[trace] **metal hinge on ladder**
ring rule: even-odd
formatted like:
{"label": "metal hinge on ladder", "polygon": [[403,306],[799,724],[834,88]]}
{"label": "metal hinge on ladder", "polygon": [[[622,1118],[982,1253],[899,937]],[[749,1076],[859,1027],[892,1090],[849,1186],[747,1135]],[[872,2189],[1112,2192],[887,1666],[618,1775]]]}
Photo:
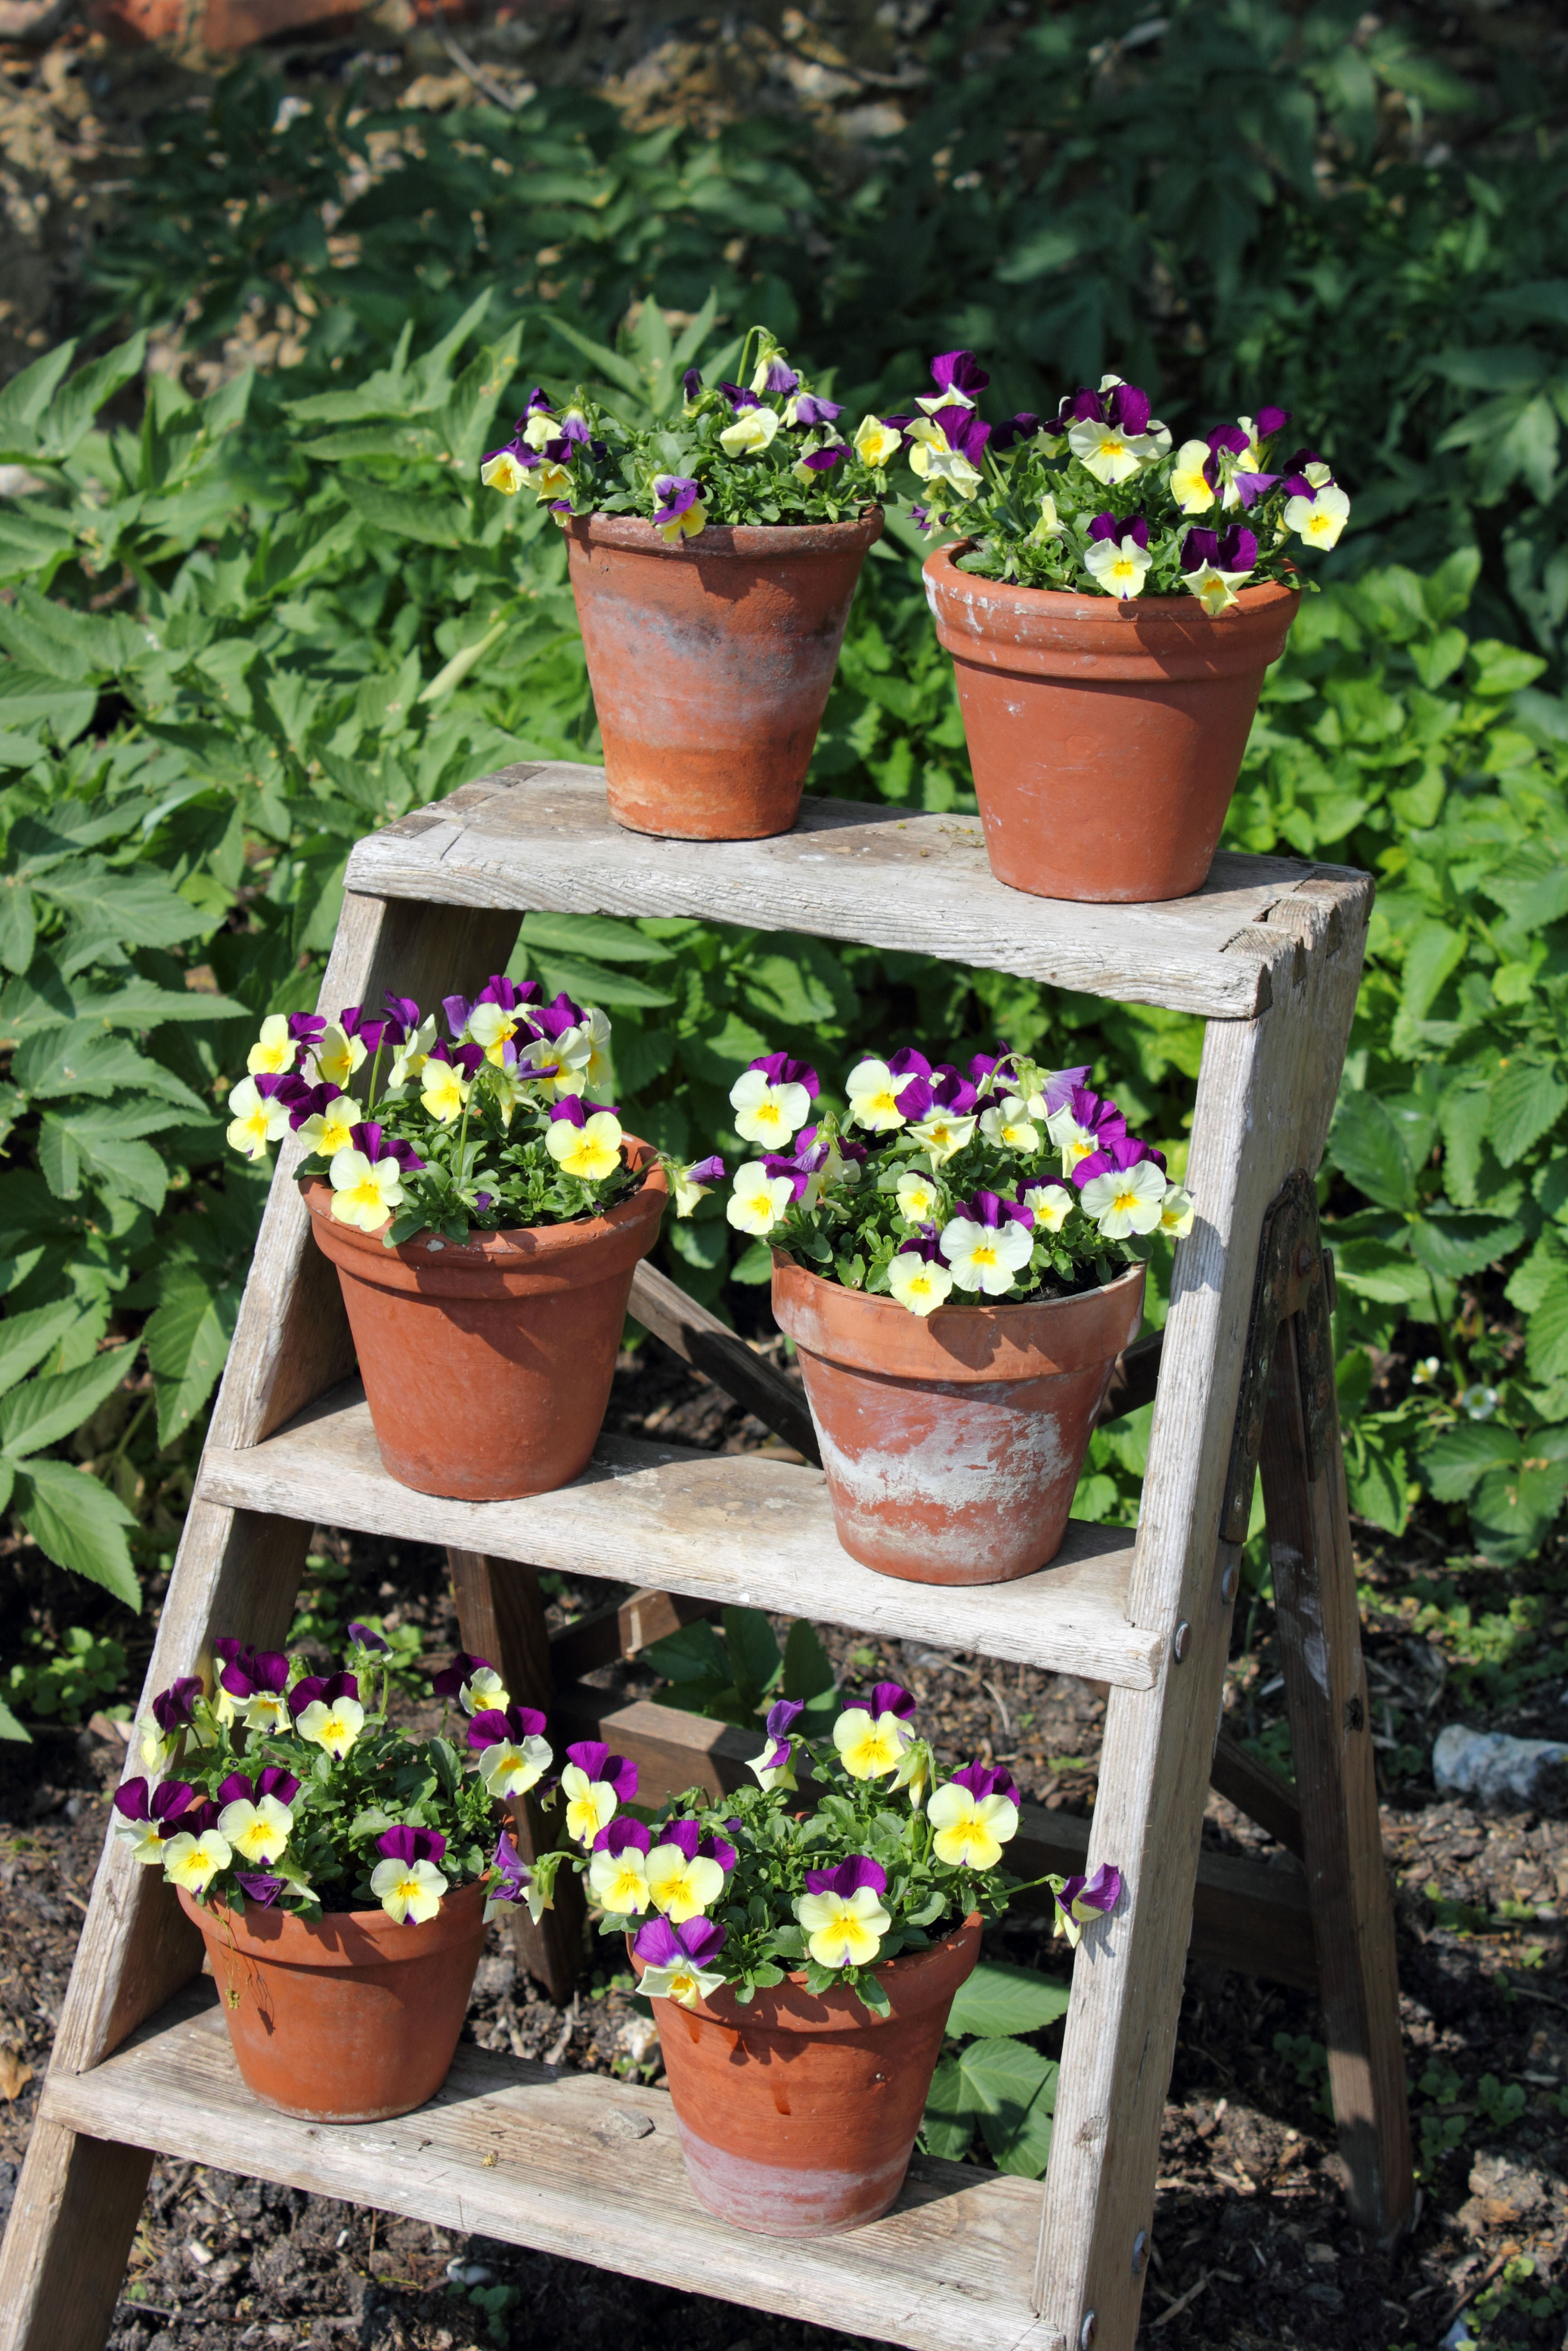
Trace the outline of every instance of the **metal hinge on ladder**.
{"label": "metal hinge on ladder", "polygon": [[1262,1228],[1234,1434],[1220,1522],[1221,1540],[1239,1544],[1246,1540],[1276,1345],[1282,1322],[1294,1316],[1305,1416],[1308,1477],[1316,1479],[1323,1465],[1323,1439],[1335,1410],[1334,1364],[1331,1318],[1333,1298],[1333,1255],[1322,1248],[1314,1181],[1301,1170],[1288,1178],[1266,1213]]}

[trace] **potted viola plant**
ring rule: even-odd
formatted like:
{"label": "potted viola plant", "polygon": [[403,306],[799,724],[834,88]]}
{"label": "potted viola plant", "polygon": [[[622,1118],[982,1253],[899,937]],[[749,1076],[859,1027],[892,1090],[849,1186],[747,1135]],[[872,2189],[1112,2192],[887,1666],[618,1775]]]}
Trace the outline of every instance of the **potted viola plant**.
{"label": "potted viola plant", "polygon": [[732,1226],[772,1244],[774,1316],[797,1348],[840,1541],[852,1556],[885,1575],[949,1584],[1002,1583],[1046,1566],[1060,1549],[1091,1432],[1117,1358],[1141,1327],[1146,1259],[1160,1236],[1177,1239],[1191,1228],[1192,1201],[1167,1176],[1163,1154],[1132,1134],[1115,1102],[1086,1087],[1086,1068],[1049,1071],[1020,1053],[975,1056],[967,1072],[910,1048],[862,1059],[847,1077],[848,1114],[806,1124],[821,1086],[816,1071],[777,1055],[754,1061],[730,1092],[738,1134],[764,1152],[737,1169],[726,1213]]}
{"label": "potted viola plant", "polygon": [[[651,2000],[689,2179],[702,2203],[741,2229],[800,2239],[835,2233],[874,2220],[897,2199],[909,2164],[953,1999],[978,1959],[982,1928],[1022,1887],[1000,1867],[1019,1823],[1019,1790],[1006,1770],[975,1762],[944,1779],[912,1720],[915,1700],[895,1684],[881,1683],[839,1713],[830,1740],[813,1743],[795,1732],[802,1705],[784,1699],[771,1708],[752,1788],[709,1802],[693,1790],[655,1817],[635,1809],[635,1767],[601,1748],[575,1750],[559,1784],[572,1847],[514,1867],[499,1894],[543,1911],[562,1865],[583,1875],[603,1935],[626,1936],[642,1991]],[[1108,1865],[1088,1879],[1051,1877],[1058,1928],[1076,1943],[1084,1925],[1116,1907],[1121,1874]]]}
{"label": "potted viola plant", "polygon": [[1332,549],[1348,519],[1349,501],[1325,461],[1308,447],[1281,454],[1289,412],[1270,406],[1175,446],[1144,392],[1112,374],[1064,399],[1052,420],[1026,413],[988,424],[977,406],[989,378],[968,351],[933,361],[937,392],[903,429],[904,450],[924,502],[914,510],[923,529],[958,534],[926,559],[925,580],[940,641],[952,655],[990,865],[998,880],[1035,894],[1075,900],[1145,903],[1189,894],[1206,880],[1233,793],[1266,668],[1280,656],[1301,599],[1296,569],[1302,549]]}
{"label": "potted viola plant", "polygon": [[742,343],[737,380],[706,387],[697,369],[686,371],[681,415],[647,428],[623,423],[580,391],[559,409],[536,387],[511,442],[483,458],[480,479],[505,496],[529,487],[561,523],[602,743],[611,813],[634,831],[696,840],[752,839],[780,833],[793,826],[862,563],[882,529],[886,475],[876,452],[897,453],[897,431],[852,444],[839,429],[841,406],[815,390],[768,330],[754,327]]}
{"label": "potted viola plant", "polygon": [[342,1667],[324,1676],[293,1657],[218,1639],[215,1684],[187,1676],[154,1698],[141,1728],[141,1761],[162,1778],[128,1777],[113,1797],[112,1829],[142,1865],[160,1868],[203,1937],[241,2074],[255,2095],[283,2112],[324,2122],[370,2121],[406,2112],[434,2095],[452,2064],[500,1872],[494,1859],[500,1803],[535,1786],[552,1761],[540,1715],[515,1706],[486,1661],[465,1658],[434,1687],[473,1713],[464,1738],[415,1738],[388,1724],[386,1643],[371,1628],[353,1624]]}
{"label": "potted viola plant", "polygon": [[609,1082],[610,1023],[602,1013],[497,974],[472,999],[447,997],[438,1016],[390,991],[383,1008],[267,1017],[230,1102],[229,1145],[256,1161],[292,1131],[308,1146],[297,1170],[316,1244],[337,1268],[379,1448],[390,1475],[416,1489],[466,1499],[507,1499],[553,1489],[584,1468],[602,1425],[634,1267],[653,1245],[673,1184],[679,1213],[688,1213],[723,1163],[687,1171],[623,1132],[613,1106],[590,1097]]}

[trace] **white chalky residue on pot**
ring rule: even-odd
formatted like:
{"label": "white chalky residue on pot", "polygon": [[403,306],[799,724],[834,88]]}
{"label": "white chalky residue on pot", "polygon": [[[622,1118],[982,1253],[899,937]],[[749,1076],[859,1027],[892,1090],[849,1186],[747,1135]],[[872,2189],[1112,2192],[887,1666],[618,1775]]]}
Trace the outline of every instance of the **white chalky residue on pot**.
{"label": "white chalky residue on pot", "polygon": [[[1039,1510],[1044,1492],[1072,1468],[1053,1414],[1020,1413],[988,1402],[954,1403],[936,1426],[908,1451],[871,1447],[854,1455],[843,1450],[819,1422],[823,1468],[837,1499],[870,1543],[878,1541],[881,1513],[935,1506],[951,1516],[954,1552],[976,1569],[1011,1554],[1017,1544],[1017,1516]],[[942,1547],[942,1533],[926,1527],[921,1541],[934,1549]],[[987,1529],[995,1529],[995,1541],[988,1545]]]}

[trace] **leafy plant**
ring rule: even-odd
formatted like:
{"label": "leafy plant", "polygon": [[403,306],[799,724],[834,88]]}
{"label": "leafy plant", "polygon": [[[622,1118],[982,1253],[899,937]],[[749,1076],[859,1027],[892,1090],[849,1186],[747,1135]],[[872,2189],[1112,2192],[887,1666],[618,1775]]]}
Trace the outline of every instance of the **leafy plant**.
{"label": "leafy plant", "polygon": [[956,1998],[947,2026],[948,2042],[958,2044],[938,2061],[921,2129],[928,2152],[956,2161],[969,2150],[977,2126],[998,2168],[1034,2179],[1043,2176],[1049,2158],[1059,2066],[1019,2036],[1041,2032],[1067,2013],[1068,1984],[1003,1962],[982,1960]]}
{"label": "leafy plant", "polygon": [[813,1627],[802,1618],[792,1621],[782,1652],[767,1614],[753,1608],[726,1607],[721,1630],[702,1618],[645,1648],[640,1659],[663,1677],[656,1702],[750,1728],[776,1696],[801,1704],[808,1735],[819,1735],[837,1708],[833,1667]]}
{"label": "leafy plant", "polygon": [[5,1698],[0,1700],[0,1735],[26,1739],[29,1735],[13,1709],[18,1708],[38,1719],[75,1724],[120,1690],[127,1665],[125,1651],[118,1642],[99,1637],[88,1628],[74,1625],[52,1646],[37,1631],[28,1639],[36,1662],[20,1662],[10,1667],[4,1685]]}

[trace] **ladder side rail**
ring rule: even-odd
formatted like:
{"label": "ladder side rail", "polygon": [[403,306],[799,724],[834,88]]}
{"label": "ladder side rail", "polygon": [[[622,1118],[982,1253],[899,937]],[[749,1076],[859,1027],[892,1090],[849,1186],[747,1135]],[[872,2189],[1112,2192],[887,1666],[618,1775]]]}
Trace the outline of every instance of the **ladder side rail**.
{"label": "ladder side rail", "polygon": [[[0,2254],[0,2351],[97,2351],[108,2330],[145,2188],[145,2156],[40,2126],[30,2145]],[[206,1445],[253,1446],[344,1375],[353,1360],[334,1271],[308,1239],[308,1217],[291,1176],[302,1148],[295,1138],[282,1145]],[[201,1940],[178,1911],[169,1889],[111,1835],[106,1839],[51,2057],[51,2072],[88,2072],[171,1997],[201,1964]],[[210,1669],[215,1633],[273,1647],[287,1636],[316,1511],[314,1496],[308,1521],[194,1500],[187,1515],[142,1698],[184,1674]],[[347,897],[319,1000],[333,1014],[349,1001],[377,1003],[389,985],[430,994],[476,987],[511,955],[517,916]],[[82,2212],[93,2211],[91,2260],[82,2257]],[[124,1777],[142,1770],[133,1741]]]}
{"label": "ladder side rail", "polygon": [[1188,1170],[1199,1219],[1176,1251],[1128,1616],[1166,1635],[1155,1688],[1110,1692],[1089,1859],[1120,1865],[1125,1885],[1116,1915],[1088,1936],[1076,1957],[1037,2268],[1036,2298],[1049,2343],[1132,2351],[1146,2266],[1159,2142],[1191,1924],[1201,1824],[1215,1741],[1239,1550],[1218,1535],[1264,1215],[1285,1177],[1320,1159],[1355,1001],[1371,886],[1365,880],[1322,883],[1291,897],[1271,937],[1271,1007],[1253,1021],[1211,1021],[1205,1035]]}
{"label": "ladder side rail", "polygon": [[1333,1369],[1328,1300],[1320,1245],[1308,1301],[1279,1331],[1260,1455],[1281,1642],[1333,2105],[1352,2216],[1377,2242],[1390,2242],[1411,2220],[1415,2193],[1392,1902],[1382,1837]]}

